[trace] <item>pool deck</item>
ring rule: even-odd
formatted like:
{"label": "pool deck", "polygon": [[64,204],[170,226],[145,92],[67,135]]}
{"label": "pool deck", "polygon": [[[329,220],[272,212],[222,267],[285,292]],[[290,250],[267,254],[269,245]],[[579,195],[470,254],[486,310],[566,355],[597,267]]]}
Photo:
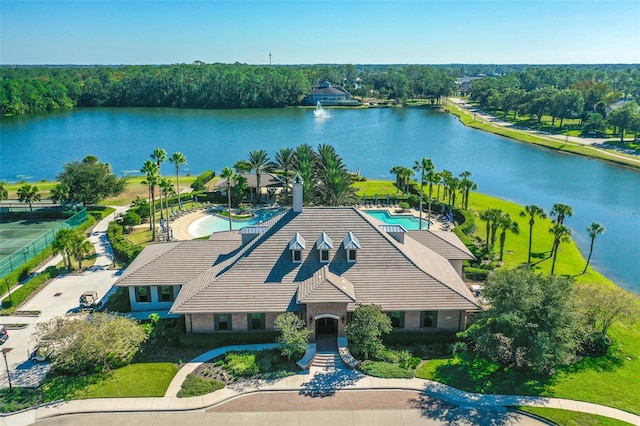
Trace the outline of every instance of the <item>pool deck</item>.
{"label": "pool deck", "polygon": [[[189,233],[189,228],[191,224],[199,219],[210,216],[212,214],[207,210],[199,210],[189,213],[177,219],[171,223],[175,240],[191,240],[196,237]],[[365,207],[358,207],[362,210],[385,210],[394,215],[412,215],[419,218],[419,211],[412,208],[400,212],[398,208],[392,207],[380,207],[369,206]],[[436,217],[432,217],[431,220],[433,224],[430,229],[433,230],[451,230],[453,226],[451,226],[449,222],[444,222]],[[427,215],[423,213],[423,218],[427,219]]]}

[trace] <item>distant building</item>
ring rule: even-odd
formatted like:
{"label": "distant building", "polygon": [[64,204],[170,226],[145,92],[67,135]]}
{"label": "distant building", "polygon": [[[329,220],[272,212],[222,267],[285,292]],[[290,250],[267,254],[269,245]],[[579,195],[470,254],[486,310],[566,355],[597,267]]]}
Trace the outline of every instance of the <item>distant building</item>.
{"label": "distant building", "polygon": [[349,92],[342,87],[333,85],[327,81],[326,81],[312,88],[310,94],[303,99],[303,105],[316,105],[318,101],[324,106],[351,105],[358,105],[360,102],[356,100],[352,100]]}
{"label": "distant building", "polygon": [[457,88],[457,92],[459,96],[465,96],[469,95],[472,89],[472,82],[481,78],[481,76],[477,77],[464,77],[456,79],[455,81]]}

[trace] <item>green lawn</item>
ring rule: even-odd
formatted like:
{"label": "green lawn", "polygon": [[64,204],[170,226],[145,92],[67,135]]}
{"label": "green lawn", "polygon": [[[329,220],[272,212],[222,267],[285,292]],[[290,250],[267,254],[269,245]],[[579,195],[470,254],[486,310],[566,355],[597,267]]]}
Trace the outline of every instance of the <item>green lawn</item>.
{"label": "green lawn", "polygon": [[356,190],[356,194],[360,197],[365,195],[368,197],[372,197],[376,194],[380,195],[384,195],[388,194],[393,197],[395,195],[400,195],[403,193],[398,190],[393,181],[387,180],[369,180],[365,181],[354,182],[353,186]]}
{"label": "green lawn", "polygon": [[617,426],[630,425],[627,423],[619,420],[592,414],[575,412],[566,410],[546,408],[536,407],[518,407],[522,411],[527,412],[549,420],[559,425],[568,426]]}
{"label": "green lawn", "polygon": [[[469,209],[477,213],[488,208],[497,208],[508,214],[519,223],[520,234],[507,233],[505,244],[504,262],[506,268],[511,269],[526,263],[528,254],[529,228],[529,218],[519,216],[524,206],[476,192],[470,194],[469,203]],[[577,282],[604,282],[611,283],[608,279],[589,267],[585,274],[581,274],[586,262],[575,243],[571,241],[567,243],[560,243],[555,274],[575,277]],[[532,248],[532,265],[538,271],[544,273],[550,273],[552,260],[549,256],[553,243],[553,235],[548,231],[552,223],[550,219],[543,219],[535,218],[534,233]],[[481,221],[476,215],[475,223],[476,227],[476,234],[484,240],[486,236],[486,222]],[[541,206],[547,213],[552,206]],[[571,217],[565,219],[565,223],[571,224]],[[598,242],[596,238],[594,249],[598,250]]]}
{"label": "green lawn", "polygon": [[42,386],[45,401],[97,398],[124,397],[156,397],[164,395],[171,381],[177,372],[177,368],[173,363],[146,363],[134,364],[102,374],[94,374],[85,376],[73,377],[60,376],[45,380]]}
{"label": "green lawn", "polygon": [[563,142],[537,136],[514,129],[501,126],[497,126],[490,123],[478,120],[474,120],[472,115],[463,110],[456,105],[450,102],[444,109],[458,116],[461,122],[470,127],[511,138],[519,141],[533,144],[556,150],[605,160],[620,164],[624,164],[633,167],[640,167],[637,162],[632,160],[630,155],[629,160],[611,155],[606,151],[570,142]]}
{"label": "green lawn", "polygon": [[[560,369],[552,376],[537,375],[508,369],[487,361],[475,358],[455,358],[431,360],[421,365],[416,372],[417,377],[435,380],[471,392],[500,393],[552,396],[597,403],[640,414],[640,400],[637,396],[640,391],[640,343],[640,323],[624,324],[617,322],[608,330],[614,344],[607,355],[599,358],[585,358],[572,366]],[[469,206],[471,210],[480,211],[489,208],[499,208],[508,213],[519,222],[521,232],[518,236],[508,233],[505,246],[505,268],[513,268],[527,261],[529,228],[527,218],[518,216],[523,206],[478,193],[471,193]],[[556,273],[574,276],[577,283],[594,282],[603,285],[616,285],[590,267],[585,275],[580,275],[586,261],[572,241],[561,244],[557,260]],[[552,243],[552,235],[547,231],[552,221],[536,219],[533,242],[534,266],[540,273],[550,273],[551,261],[548,256]],[[476,218],[477,235],[485,239],[484,223]],[[550,206],[541,206],[548,210]],[[571,217],[565,220],[570,223]]]}

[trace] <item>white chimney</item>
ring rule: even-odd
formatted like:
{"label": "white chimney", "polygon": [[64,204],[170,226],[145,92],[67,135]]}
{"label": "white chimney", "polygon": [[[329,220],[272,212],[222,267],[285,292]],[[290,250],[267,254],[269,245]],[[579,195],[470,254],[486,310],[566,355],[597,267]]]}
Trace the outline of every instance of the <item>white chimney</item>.
{"label": "white chimney", "polygon": [[303,210],[303,180],[297,172],[293,179],[293,213],[301,213]]}

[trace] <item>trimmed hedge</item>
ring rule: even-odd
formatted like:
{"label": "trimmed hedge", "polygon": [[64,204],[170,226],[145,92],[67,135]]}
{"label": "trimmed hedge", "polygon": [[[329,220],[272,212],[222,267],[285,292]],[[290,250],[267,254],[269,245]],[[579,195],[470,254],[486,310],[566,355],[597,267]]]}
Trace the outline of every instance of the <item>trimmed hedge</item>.
{"label": "trimmed hedge", "polygon": [[466,277],[471,280],[478,281],[486,281],[488,277],[490,270],[479,268],[468,266],[470,267],[464,267],[463,270]]}
{"label": "trimmed hedge", "polygon": [[442,331],[427,332],[423,331],[406,331],[394,330],[389,334],[382,337],[384,346],[400,346],[423,345],[427,345],[437,343],[452,343],[456,341],[456,332]]}
{"label": "trimmed hedge", "polygon": [[119,223],[113,220],[109,225],[107,232],[108,238],[113,248],[114,254],[117,260],[127,265],[131,263],[144,248],[131,244],[124,236],[124,227]]}
{"label": "trimmed hedge", "polygon": [[112,207],[104,206],[91,206],[91,208],[87,210],[87,214],[95,218],[96,221],[99,221],[103,219],[116,210]]}
{"label": "trimmed hedge", "polygon": [[210,334],[183,333],[178,336],[179,345],[194,348],[205,348],[212,349],[232,345],[262,343],[272,343],[276,342],[276,338],[281,334],[275,331],[253,331],[249,332],[221,332]]}
{"label": "trimmed hedge", "polygon": [[54,267],[49,267],[40,274],[36,275],[11,294],[11,299],[12,305],[9,305],[9,296],[4,300],[2,304],[3,309],[0,309],[0,316],[11,315],[17,308],[21,304],[30,297],[32,293],[39,289],[43,284],[56,277],[63,271]]}

